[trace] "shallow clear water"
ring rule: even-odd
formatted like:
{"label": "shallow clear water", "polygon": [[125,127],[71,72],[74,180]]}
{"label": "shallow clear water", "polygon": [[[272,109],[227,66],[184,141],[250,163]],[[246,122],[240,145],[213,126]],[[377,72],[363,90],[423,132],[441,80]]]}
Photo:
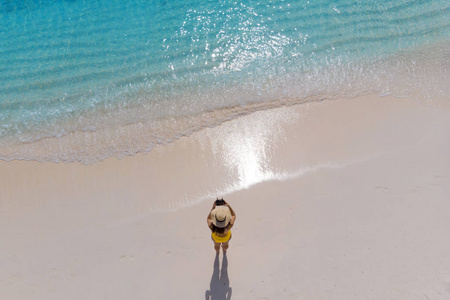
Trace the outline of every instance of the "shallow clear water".
{"label": "shallow clear water", "polygon": [[[108,0],[86,1],[81,0],[51,1],[28,0],[18,2],[2,0],[0,4],[0,152],[1,159],[26,159],[93,162],[112,156],[123,156],[152,149],[155,145],[168,143],[181,136],[267,106],[297,103],[308,100],[348,97],[371,93],[382,95],[413,96],[427,104],[445,106],[449,102],[450,38],[450,7],[448,1],[329,1],[194,1],[146,0],[122,1]],[[38,153],[28,145],[46,138],[57,138],[66,146],[53,146]],[[66,135],[76,132],[97,133],[71,147],[71,138]],[[128,131],[132,127],[131,134],[136,135],[136,128],[146,133],[127,140],[115,141],[118,132]]]}

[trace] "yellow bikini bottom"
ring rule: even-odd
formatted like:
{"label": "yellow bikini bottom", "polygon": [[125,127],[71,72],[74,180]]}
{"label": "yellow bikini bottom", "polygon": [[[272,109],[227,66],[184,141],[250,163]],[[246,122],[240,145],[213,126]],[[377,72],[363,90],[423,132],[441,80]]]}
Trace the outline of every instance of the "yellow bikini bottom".
{"label": "yellow bikini bottom", "polygon": [[224,237],[218,236],[216,233],[212,232],[212,238],[216,243],[220,243],[227,242],[230,240],[231,236],[231,231],[228,231]]}

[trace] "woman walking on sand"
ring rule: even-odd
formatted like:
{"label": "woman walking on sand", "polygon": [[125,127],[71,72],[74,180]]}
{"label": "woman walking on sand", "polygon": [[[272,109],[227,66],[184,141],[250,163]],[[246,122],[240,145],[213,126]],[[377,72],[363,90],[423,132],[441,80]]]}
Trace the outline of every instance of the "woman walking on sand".
{"label": "woman walking on sand", "polygon": [[234,224],[236,218],[236,214],[229,204],[223,199],[217,199],[214,203],[212,208],[207,218],[208,227],[212,230],[212,238],[214,242],[214,248],[219,255],[221,244],[225,254],[229,246],[229,241],[231,238],[231,231],[230,231]]}

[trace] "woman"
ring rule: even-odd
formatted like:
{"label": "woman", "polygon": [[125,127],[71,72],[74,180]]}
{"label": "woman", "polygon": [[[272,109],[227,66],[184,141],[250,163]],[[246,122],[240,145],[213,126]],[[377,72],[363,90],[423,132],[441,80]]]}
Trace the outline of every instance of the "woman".
{"label": "woman", "polygon": [[216,200],[207,218],[208,227],[212,230],[212,238],[214,242],[214,248],[219,255],[221,244],[225,254],[229,246],[229,241],[231,238],[231,233],[230,229],[233,227],[236,217],[236,215],[234,211],[228,203],[222,199],[224,205],[217,205]]}

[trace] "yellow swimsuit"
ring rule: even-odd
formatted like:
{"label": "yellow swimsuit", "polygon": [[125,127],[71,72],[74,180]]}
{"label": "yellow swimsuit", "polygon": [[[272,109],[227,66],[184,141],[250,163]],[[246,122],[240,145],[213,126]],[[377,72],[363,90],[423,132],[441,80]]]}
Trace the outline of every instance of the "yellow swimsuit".
{"label": "yellow swimsuit", "polygon": [[230,240],[231,236],[231,231],[228,231],[224,237],[218,236],[216,233],[212,232],[212,236],[213,240],[217,243],[228,242]]}

